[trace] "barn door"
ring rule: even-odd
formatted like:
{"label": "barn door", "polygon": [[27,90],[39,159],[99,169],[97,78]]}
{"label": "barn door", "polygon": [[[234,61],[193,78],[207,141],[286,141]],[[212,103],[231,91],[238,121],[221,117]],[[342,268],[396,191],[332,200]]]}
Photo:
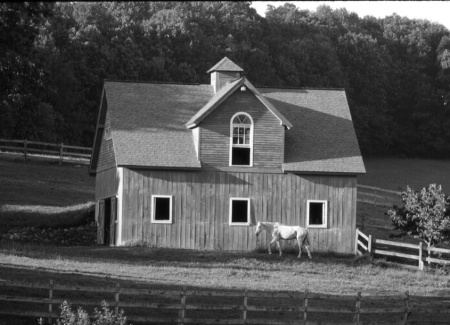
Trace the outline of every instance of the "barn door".
{"label": "barn door", "polygon": [[101,244],[100,245],[104,244],[104,227],[105,213],[105,209],[104,200],[100,200],[99,203],[98,215],[97,226],[97,244]]}
{"label": "barn door", "polygon": [[109,224],[110,229],[109,234],[110,234],[109,245],[111,246],[115,246],[116,244],[117,224],[117,201],[116,197],[111,197],[111,207],[110,212],[111,210],[110,226]]}

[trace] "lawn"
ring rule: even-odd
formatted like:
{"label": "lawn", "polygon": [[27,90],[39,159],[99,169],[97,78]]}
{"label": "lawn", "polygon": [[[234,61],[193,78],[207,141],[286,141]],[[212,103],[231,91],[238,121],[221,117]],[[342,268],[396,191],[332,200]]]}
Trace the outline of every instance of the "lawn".
{"label": "lawn", "polygon": [[441,184],[444,191],[450,196],[450,160],[413,159],[387,158],[365,158],[364,161],[367,173],[362,175],[358,176],[358,184],[372,186],[397,191],[404,189],[408,185],[417,191],[431,183]]}

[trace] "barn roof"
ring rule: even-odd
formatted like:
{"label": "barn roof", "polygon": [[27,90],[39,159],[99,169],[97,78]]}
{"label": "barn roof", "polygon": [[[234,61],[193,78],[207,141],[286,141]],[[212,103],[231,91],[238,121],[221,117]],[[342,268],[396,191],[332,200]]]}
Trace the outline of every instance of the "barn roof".
{"label": "barn roof", "polygon": [[292,126],[292,125],[268,100],[264,98],[256,88],[244,77],[243,77],[227,84],[218,92],[214,95],[208,103],[204,106],[186,123],[186,127],[190,128],[194,128],[225,100],[227,98],[235,91],[242,86],[247,87],[250,91],[254,93],[257,98],[261,101],[272,114],[279,119],[281,125],[285,125],[289,130]]}
{"label": "barn roof", "polygon": [[210,69],[206,72],[209,73],[215,71],[219,71],[238,72],[243,72],[244,70],[236,64],[226,57],[225,57]]}
{"label": "barn roof", "polygon": [[[113,139],[117,165],[122,166],[177,168],[200,168],[201,164],[197,159],[192,131],[185,127],[203,112],[208,110],[208,106],[219,93],[215,94],[212,85],[170,84],[105,81],[104,92],[111,121],[111,134]],[[331,173],[366,173],[355,133],[344,89],[300,89],[256,88],[257,94],[293,127],[285,132],[285,161],[281,168],[286,172]],[[241,82],[246,82],[244,77],[224,87],[224,94]]]}

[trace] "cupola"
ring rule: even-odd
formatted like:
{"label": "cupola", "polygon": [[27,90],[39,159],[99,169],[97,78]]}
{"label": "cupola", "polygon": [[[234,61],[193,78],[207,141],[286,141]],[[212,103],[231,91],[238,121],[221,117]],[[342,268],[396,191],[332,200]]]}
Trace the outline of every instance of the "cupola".
{"label": "cupola", "polygon": [[217,93],[222,87],[228,83],[233,81],[241,77],[244,71],[244,70],[232,61],[225,56],[223,59],[206,72],[211,74],[211,84],[214,88],[214,92]]}

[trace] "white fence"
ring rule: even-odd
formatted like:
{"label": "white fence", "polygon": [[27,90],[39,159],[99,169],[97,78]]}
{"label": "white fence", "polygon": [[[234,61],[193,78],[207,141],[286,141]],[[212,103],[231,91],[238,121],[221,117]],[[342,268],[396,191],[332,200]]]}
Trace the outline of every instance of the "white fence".
{"label": "white fence", "polygon": [[[437,264],[450,265],[450,260],[446,259],[439,259],[431,256],[433,253],[442,254],[450,254],[450,249],[428,247],[424,251],[423,246],[423,243],[415,244],[397,242],[378,239],[373,239],[371,235],[366,235],[356,228],[355,245],[355,255],[362,255],[366,254],[375,255],[379,255],[399,257],[418,261],[418,266],[419,270],[423,270],[425,260],[429,265],[433,263]],[[417,250],[417,254],[412,254],[399,251],[394,248],[389,249],[385,246],[390,246],[399,248],[403,248]],[[424,252],[428,255],[424,258]],[[409,267],[406,264],[405,267]]]}

